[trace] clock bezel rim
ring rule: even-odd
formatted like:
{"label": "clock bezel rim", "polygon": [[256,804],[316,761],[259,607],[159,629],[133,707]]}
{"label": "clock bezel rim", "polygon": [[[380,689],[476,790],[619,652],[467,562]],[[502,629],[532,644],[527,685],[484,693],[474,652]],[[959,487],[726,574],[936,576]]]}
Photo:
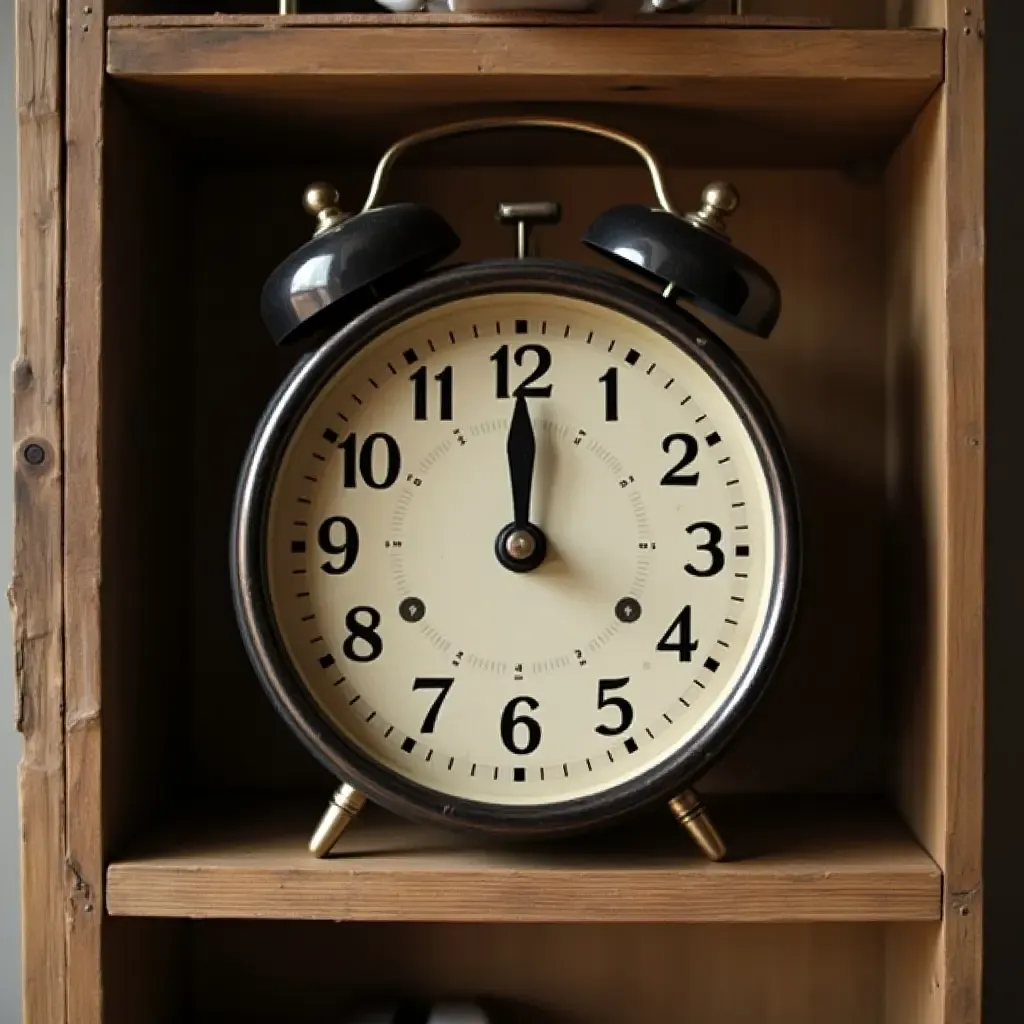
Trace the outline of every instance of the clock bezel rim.
{"label": "clock bezel rim", "polygon": [[[238,476],[230,532],[230,578],[236,618],[250,663],[276,711],[317,761],[340,781],[353,785],[374,802],[408,819],[505,836],[545,836],[583,831],[612,822],[653,803],[667,800],[702,777],[730,744],[767,692],[793,628],[801,574],[800,514],[797,489],[778,420],[762,389],[730,347],[694,315],[623,276],[569,261],[493,259],[442,268],[377,303],[335,331],[294,366],[270,398],[254,430]],[[711,376],[744,424],[766,478],[774,526],[778,568],[764,622],[743,677],[696,735],[640,774],[590,795],[540,804],[505,804],[457,797],[415,782],[376,760],[340,733],[318,704],[290,658],[272,610],[266,540],[270,504],[280,466],[291,439],[320,392],[345,363],[398,323],[446,303],[489,293],[506,294],[518,291],[550,294],[588,301],[632,318],[683,349]]]}

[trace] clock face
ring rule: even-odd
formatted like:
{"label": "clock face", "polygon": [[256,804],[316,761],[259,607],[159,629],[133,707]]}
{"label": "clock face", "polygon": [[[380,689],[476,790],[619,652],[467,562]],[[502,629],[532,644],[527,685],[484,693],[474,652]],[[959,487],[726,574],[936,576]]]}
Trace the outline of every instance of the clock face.
{"label": "clock face", "polygon": [[291,428],[268,490],[264,547],[268,611],[291,673],[348,748],[387,773],[451,800],[525,809],[580,800],[637,780],[695,744],[758,672],[777,623],[781,549],[778,498],[749,417],[696,357],[636,318],[598,302],[536,289],[451,298],[385,329],[334,370]]}

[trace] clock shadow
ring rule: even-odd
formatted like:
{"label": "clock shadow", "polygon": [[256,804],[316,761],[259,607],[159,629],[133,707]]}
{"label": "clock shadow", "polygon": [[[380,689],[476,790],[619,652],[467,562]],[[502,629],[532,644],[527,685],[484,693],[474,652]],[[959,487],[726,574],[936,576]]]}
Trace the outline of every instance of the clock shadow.
{"label": "clock shadow", "polygon": [[[883,478],[875,466],[865,466],[856,473],[823,455],[821,451],[790,440],[788,447],[800,500],[803,553],[799,600],[790,638],[764,697],[729,746],[702,781],[703,793],[779,792],[786,793],[862,793],[879,791],[887,767],[885,749],[892,701],[887,689],[892,670],[886,655],[894,588],[889,562],[892,555]],[[909,635],[917,624],[908,620],[904,624]]]}

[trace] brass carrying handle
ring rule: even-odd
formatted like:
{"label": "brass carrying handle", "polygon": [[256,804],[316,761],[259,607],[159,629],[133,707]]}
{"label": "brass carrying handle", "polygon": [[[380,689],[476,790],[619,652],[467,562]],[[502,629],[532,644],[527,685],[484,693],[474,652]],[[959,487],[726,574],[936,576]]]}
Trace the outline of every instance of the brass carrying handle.
{"label": "brass carrying handle", "polygon": [[624,133],[599,125],[574,119],[524,116],[510,116],[468,120],[430,128],[409,135],[395,143],[386,151],[378,163],[361,213],[375,206],[385,185],[389,171],[402,154],[418,144],[442,138],[508,128],[533,128],[575,131],[603,138],[624,145],[639,155],[647,167],[658,203],[665,212],[677,213],[667,194],[660,167],[653,153],[640,141]]}

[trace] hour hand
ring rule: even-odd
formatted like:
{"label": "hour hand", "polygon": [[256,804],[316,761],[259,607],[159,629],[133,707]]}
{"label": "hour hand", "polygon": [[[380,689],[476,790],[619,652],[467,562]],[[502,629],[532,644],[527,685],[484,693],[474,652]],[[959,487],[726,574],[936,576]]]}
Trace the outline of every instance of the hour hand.
{"label": "hour hand", "polygon": [[530,524],[530,508],[536,452],[536,442],[528,406],[524,397],[520,395],[516,398],[507,441],[507,452],[513,504],[513,525],[518,528],[527,528]]}
{"label": "hour hand", "polygon": [[530,508],[536,457],[536,441],[528,407],[525,398],[520,395],[516,398],[507,440],[507,452],[513,508],[513,520],[499,532],[495,547],[497,558],[504,567],[514,572],[528,572],[540,566],[546,554],[546,539],[542,531],[530,522]]}

